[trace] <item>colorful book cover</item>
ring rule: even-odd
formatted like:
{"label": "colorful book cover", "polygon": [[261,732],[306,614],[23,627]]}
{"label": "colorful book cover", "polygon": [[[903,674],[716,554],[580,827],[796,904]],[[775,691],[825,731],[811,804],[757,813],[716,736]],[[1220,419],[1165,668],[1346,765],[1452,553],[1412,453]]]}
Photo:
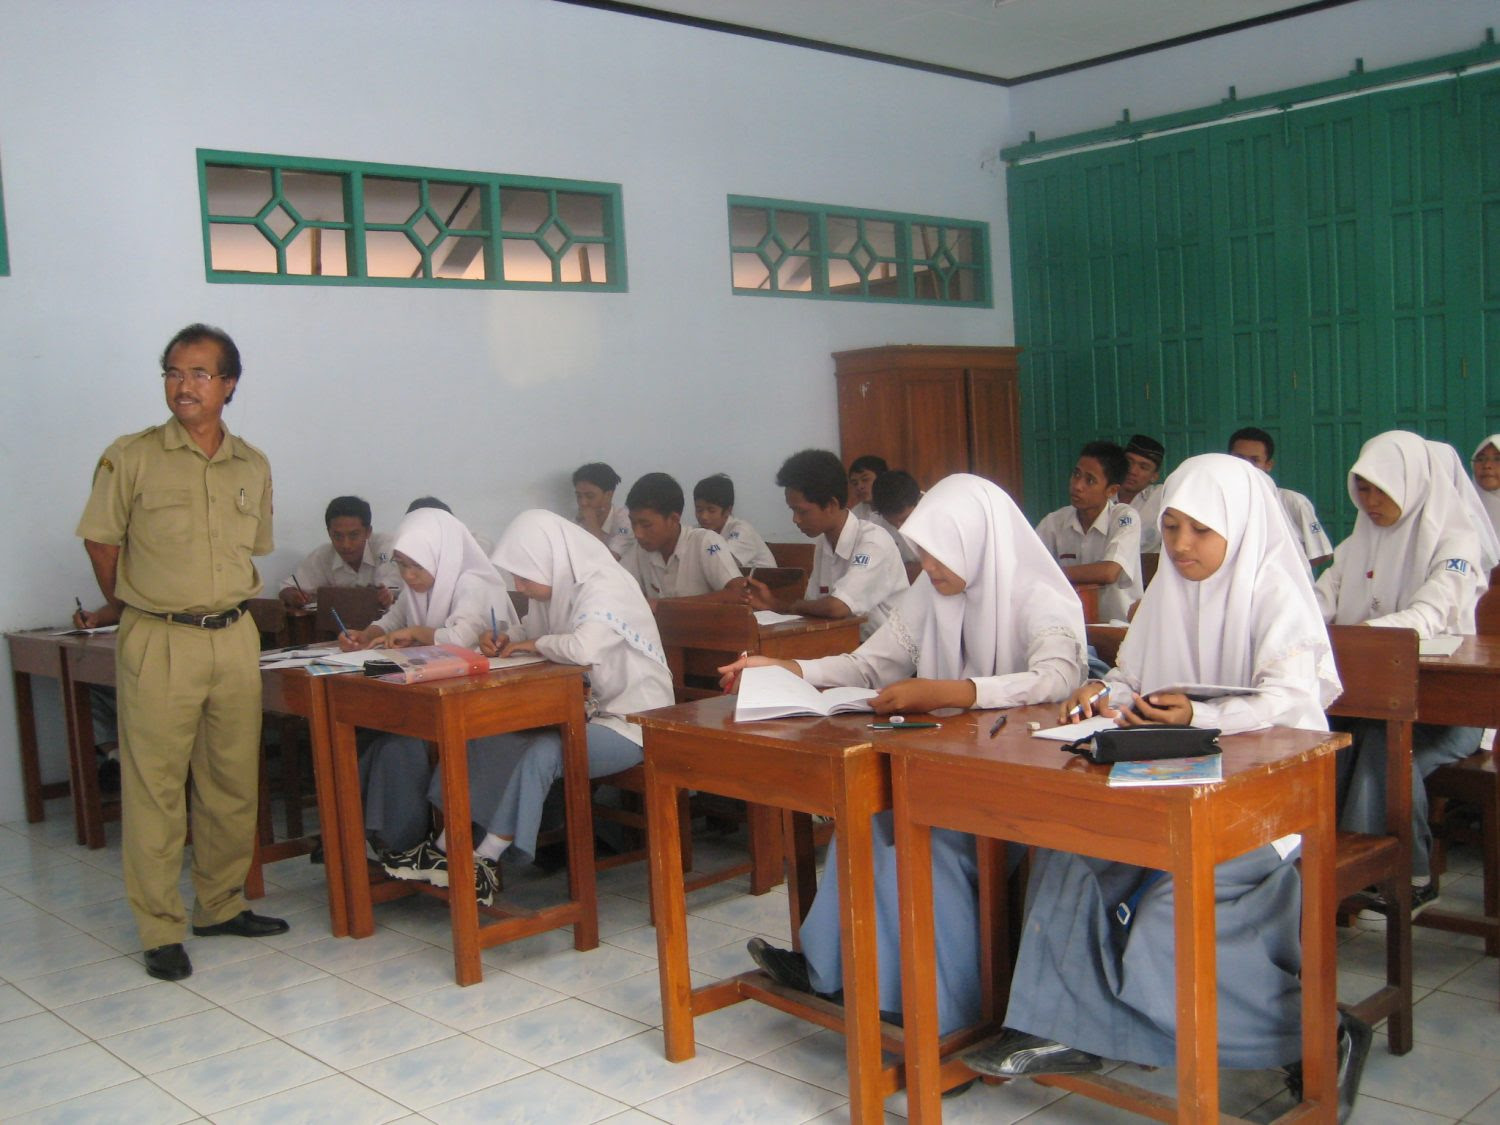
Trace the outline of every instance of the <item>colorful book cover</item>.
{"label": "colorful book cover", "polygon": [[1148,760],[1116,763],[1111,767],[1108,784],[1113,787],[1187,785],[1222,782],[1222,754],[1209,755],[1161,760]]}

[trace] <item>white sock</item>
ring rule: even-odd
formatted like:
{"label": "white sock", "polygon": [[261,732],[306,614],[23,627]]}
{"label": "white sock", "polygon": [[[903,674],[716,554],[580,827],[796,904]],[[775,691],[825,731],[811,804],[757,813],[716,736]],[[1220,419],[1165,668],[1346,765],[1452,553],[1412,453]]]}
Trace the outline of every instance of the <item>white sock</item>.
{"label": "white sock", "polygon": [[435,848],[446,855],[446,830],[442,830],[434,842]]}
{"label": "white sock", "polygon": [[512,840],[506,839],[489,832],[475,850],[476,855],[491,861],[497,861],[501,855],[511,844]]}

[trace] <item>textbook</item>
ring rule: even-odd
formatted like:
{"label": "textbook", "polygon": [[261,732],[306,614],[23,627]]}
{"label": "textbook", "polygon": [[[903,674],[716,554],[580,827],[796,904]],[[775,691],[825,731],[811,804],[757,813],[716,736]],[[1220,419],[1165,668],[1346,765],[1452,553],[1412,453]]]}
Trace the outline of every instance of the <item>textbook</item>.
{"label": "textbook", "polygon": [[1117,762],[1111,767],[1107,784],[1112,787],[1162,786],[1212,783],[1222,781],[1222,755],[1214,754],[1176,759]]}
{"label": "textbook", "polygon": [[879,693],[870,689],[851,687],[836,688],[820,691],[792,672],[777,666],[747,667],[741,672],[734,719],[740,722],[755,721],[794,716],[828,716],[833,714],[874,710],[868,703]]}
{"label": "textbook", "polygon": [[[383,659],[398,667],[393,671],[385,670],[382,663],[379,678],[388,682],[403,683],[420,683],[439,679],[481,674],[490,671],[490,659],[475,651],[456,645],[432,645],[377,650]],[[367,676],[373,669],[368,661],[365,669]]]}

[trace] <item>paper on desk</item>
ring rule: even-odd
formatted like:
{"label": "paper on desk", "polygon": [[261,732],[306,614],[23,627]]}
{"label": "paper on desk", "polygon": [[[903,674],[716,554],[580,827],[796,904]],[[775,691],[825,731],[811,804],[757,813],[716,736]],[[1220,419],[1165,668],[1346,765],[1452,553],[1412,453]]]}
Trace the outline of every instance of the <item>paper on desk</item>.
{"label": "paper on desk", "polygon": [[760,626],[767,626],[801,620],[801,615],[785,614],[770,610],[758,610],[753,613],[757,622]]}
{"label": "paper on desk", "polygon": [[1049,739],[1065,742],[1072,742],[1101,730],[1114,729],[1117,725],[1113,717],[1097,715],[1079,722],[1040,730],[1033,732],[1032,737]]}
{"label": "paper on desk", "polygon": [[261,669],[297,667],[303,666],[313,661],[323,660],[336,650],[336,644],[330,643],[325,645],[309,646],[290,646],[282,648],[266,650],[260,653],[259,660]]}
{"label": "paper on desk", "polygon": [[109,625],[92,628],[74,628],[70,627],[52,631],[47,634],[53,636],[89,636],[99,634],[113,633],[117,631],[119,625]]}
{"label": "paper on desk", "polygon": [[490,670],[502,670],[545,662],[546,658],[535,654],[522,654],[508,657],[489,657],[489,664]]}
{"label": "paper on desk", "polygon": [[1463,637],[1455,635],[1441,635],[1433,638],[1424,638],[1419,641],[1419,656],[1450,656],[1460,647]]}

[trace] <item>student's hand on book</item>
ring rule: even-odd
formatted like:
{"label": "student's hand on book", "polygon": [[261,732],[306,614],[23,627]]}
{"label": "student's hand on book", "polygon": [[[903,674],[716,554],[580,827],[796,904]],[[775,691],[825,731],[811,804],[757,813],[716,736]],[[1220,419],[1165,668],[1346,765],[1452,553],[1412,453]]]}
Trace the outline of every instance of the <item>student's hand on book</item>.
{"label": "student's hand on book", "polygon": [[294,586],[283,587],[280,593],[280,600],[289,608],[303,608],[310,600],[309,596],[303,591]]}
{"label": "student's hand on book", "polygon": [[738,688],[740,673],[747,667],[779,666],[786,669],[796,675],[801,676],[800,666],[794,660],[781,660],[760,655],[742,655],[730,664],[719,667],[721,689],[726,693],[734,693]]}
{"label": "student's hand on book", "polygon": [[1118,719],[1119,725],[1128,727],[1148,724],[1191,725],[1193,714],[1192,701],[1185,695],[1174,693],[1153,693],[1149,695],[1134,695],[1132,707],[1122,712]]}
{"label": "student's hand on book", "polygon": [[508,641],[500,652],[500,656],[506,657],[526,655],[539,655],[535,640],[524,640],[520,641]]}
{"label": "student's hand on book", "polygon": [[873,709],[877,714],[912,712],[927,712],[948,707],[971,708],[977,696],[973,682],[968,680],[944,681],[914,678],[895,682],[887,686],[870,702]]}

